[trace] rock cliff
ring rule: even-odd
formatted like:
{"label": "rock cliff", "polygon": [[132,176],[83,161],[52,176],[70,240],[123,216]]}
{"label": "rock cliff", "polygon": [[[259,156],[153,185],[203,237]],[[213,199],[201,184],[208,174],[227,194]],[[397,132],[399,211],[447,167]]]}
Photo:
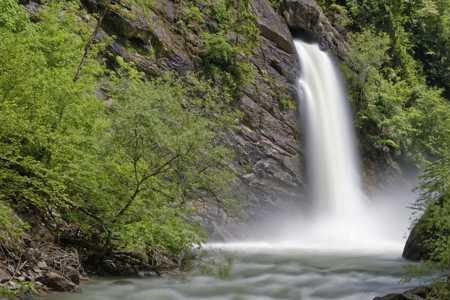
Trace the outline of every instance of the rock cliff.
{"label": "rock cliff", "polygon": [[[295,95],[295,84],[299,69],[299,65],[293,44],[291,33],[284,19],[275,11],[268,0],[253,0],[250,4],[260,32],[258,47],[254,49],[253,54],[249,59],[256,71],[255,81],[245,88],[238,102],[238,107],[244,113],[237,130],[227,133],[225,142],[235,149],[237,155],[234,164],[237,180],[234,193],[243,203],[244,217],[252,218],[271,212],[282,206],[278,201],[296,201],[303,184],[299,131]],[[112,41],[109,46],[109,51],[114,55],[118,55],[135,64],[150,76],[157,76],[167,70],[183,73],[201,68],[194,51],[199,45],[200,37],[193,32],[181,33],[176,22],[180,9],[180,3],[169,0],[155,1],[153,6],[144,12],[136,6],[120,0],[106,13],[102,27],[102,34],[108,35]],[[206,216],[215,215],[210,222],[224,222],[226,217],[213,204],[207,208]],[[82,1],[88,9],[94,12],[101,9],[101,1],[91,0]],[[144,50],[151,47],[157,49],[152,57],[140,53],[145,51],[130,51],[129,44],[135,49]]]}
{"label": "rock cliff", "polygon": [[[237,129],[227,133],[225,142],[235,150],[237,155],[234,164],[237,180],[233,189],[235,197],[239,198],[242,208],[241,217],[252,219],[263,217],[285,207],[286,203],[300,201],[303,186],[302,155],[296,100],[296,79],[299,75],[300,67],[293,43],[291,32],[307,32],[320,42],[323,48],[332,50],[339,56],[345,55],[345,47],[339,34],[330,24],[318,5],[312,0],[287,0],[282,2],[277,13],[268,0],[252,0],[250,3],[260,34],[258,45],[249,59],[256,71],[255,81],[245,88],[238,102],[238,106],[244,115]],[[108,48],[111,54],[121,56],[127,61],[132,62],[150,76],[157,76],[166,71],[175,71],[182,74],[202,67],[194,52],[199,46],[200,37],[193,31],[181,31],[177,22],[181,11],[180,2],[171,0],[156,1],[145,11],[128,1],[113,1],[112,9],[107,11],[99,34],[109,36],[111,41]],[[212,203],[203,211],[212,232],[217,224],[227,222],[227,215]],[[102,10],[102,2],[97,0],[82,0],[88,11],[97,12]],[[145,54],[145,49],[155,49],[151,56]]]}
{"label": "rock cliff", "polygon": [[304,32],[312,36],[314,40],[318,41],[322,49],[333,51],[339,58],[343,59],[345,56],[347,51],[347,47],[341,34],[333,26],[323,12],[318,4],[313,0],[282,0],[279,11],[292,31],[297,32]]}

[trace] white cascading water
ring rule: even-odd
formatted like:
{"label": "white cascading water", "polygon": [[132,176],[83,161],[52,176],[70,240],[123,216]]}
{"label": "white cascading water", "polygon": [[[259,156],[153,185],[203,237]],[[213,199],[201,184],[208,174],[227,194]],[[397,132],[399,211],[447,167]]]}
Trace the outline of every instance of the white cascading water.
{"label": "white cascading water", "polygon": [[303,91],[301,107],[306,123],[306,140],[312,196],[318,213],[336,218],[343,218],[347,216],[354,216],[361,212],[364,199],[361,185],[355,139],[351,122],[351,116],[342,82],[339,74],[332,60],[328,54],[320,50],[318,44],[310,44],[297,40],[295,45],[302,62],[302,75],[298,82],[300,91]]}
{"label": "white cascading water", "polygon": [[402,198],[414,197],[411,193],[405,192],[401,196],[394,190],[384,192],[371,201],[363,191],[359,165],[359,159],[352,122],[352,116],[346,96],[345,87],[337,67],[329,54],[321,50],[317,44],[312,44],[299,40],[294,40],[295,45],[301,64],[301,76],[298,80],[299,104],[305,126],[305,143],[307,151],[305,156],[308,168],[310,194],[313,210],[307,214],[267,220],[264,224],[257,224],[256,234],[263,232],[263,238],[234,242],[208,244],[210,248],[249,250],[264,250],[274,251],[286,249],[298,249],[329,252],[384,253],[401,254],[404,238],[408,225],[406,205]]}
{"label": "white cascading water", "polygon": [[338,69],[330,55],[320,49],[317,44],[311,44],[296,39],[295,44],[302,66],[302,75],[298,81],[300,96],[300,105],[306,128],[306,136],[308,171],[311,194],[314,206],[310,230],[306,237],[308,242],[319,248],[336,249],[368,249],[381,248],[387,250],[401,248],[401,243],[387,239],[383,231],[382,217],[378,215],[363,191],[359,167],[359,159],[352,122],[352,116],[346,96],[345,88]]}

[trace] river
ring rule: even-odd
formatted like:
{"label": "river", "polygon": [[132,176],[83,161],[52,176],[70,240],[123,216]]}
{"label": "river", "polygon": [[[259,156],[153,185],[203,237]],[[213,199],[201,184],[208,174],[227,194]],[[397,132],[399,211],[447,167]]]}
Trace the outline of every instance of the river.
{"label": "river", "polygon": [[[190,272],[174,275],[166,275],[160,278],[128,279],[95,279],[82,286],[82,292],[74,294],[52,294],[46,300],[170,300],[193,299],[236,300],[294,299],[315,300],[371,300],[375,296],[393,292],[399,292],[419,284],[415,282],[402,282],[407,262],[394,253],[355,254],[343,252],[329,253],[310,250],[288,249],[278,250],[274,247],[238,248],[230,247],[224,250],[209,250],[204,253],[202,260],[209,263]],[[211,263],[214,259],[227,263],[215,266]]]}

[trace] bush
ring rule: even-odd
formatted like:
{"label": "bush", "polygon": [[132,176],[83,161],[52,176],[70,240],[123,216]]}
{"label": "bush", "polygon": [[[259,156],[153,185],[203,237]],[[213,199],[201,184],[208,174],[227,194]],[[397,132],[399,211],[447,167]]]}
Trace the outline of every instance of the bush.
{"label": "bush", "polygon": [[11,250],[17,250],[18,246],[22,244],[22,239],[25,233],[29,226],[21,220],[13,211],[10,207],[0,201],[0,248]]}

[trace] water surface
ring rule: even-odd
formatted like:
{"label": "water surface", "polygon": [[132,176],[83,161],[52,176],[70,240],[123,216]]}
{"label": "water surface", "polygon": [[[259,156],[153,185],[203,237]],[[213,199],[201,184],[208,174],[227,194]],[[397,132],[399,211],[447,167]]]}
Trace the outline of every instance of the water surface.
{"label": "water surface", "polygon": [[98,280],[94,280],[82,287],[82,292],[77,294],[53,294],[47,299],[52,300],[169,300],[192,299],[237,300],[293,299],[318,300],[336,299],[345,300],[363,300],[393,292],[399,292],[417,285],[417,282],[401,282],[406,262],[394,254],[374,254],[330,253],[307,250],[284,249],[280,250],[257,248],[238,250],[230,248],[224,251],[208,250],[206,260],[216,258],[220,261],[227,261],[230,265],[206,266],[209,272],[205,272],[205,267],[180,275],[167,275],[161,278]]}

